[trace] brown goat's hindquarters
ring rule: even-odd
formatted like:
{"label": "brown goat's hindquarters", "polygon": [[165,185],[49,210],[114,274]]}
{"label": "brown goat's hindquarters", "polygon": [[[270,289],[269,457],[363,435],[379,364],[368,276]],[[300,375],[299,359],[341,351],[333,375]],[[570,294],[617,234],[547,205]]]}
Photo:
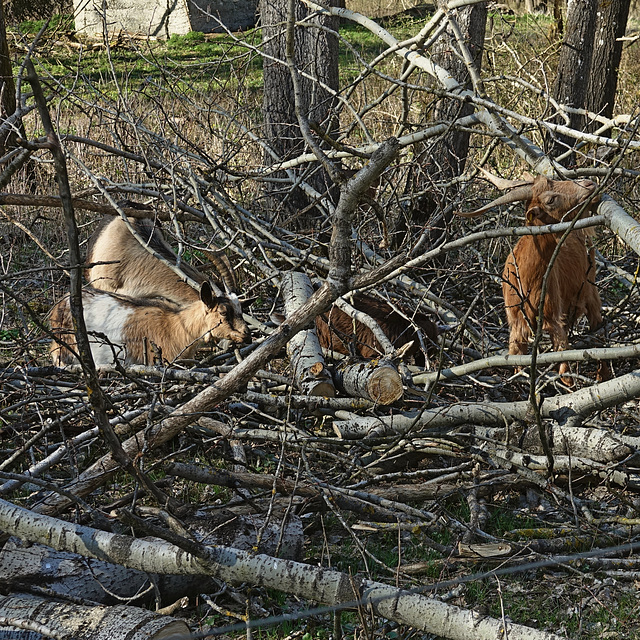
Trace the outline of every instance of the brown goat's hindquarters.
{"label": "brown goat's hindquarters", "polygon": [[[414,314],[411,321],[395,310],[390,304],[372,296],[360,294],[354,296],[353,303],[354,307],[368,315],[377,322],[380,328],[396,349],[410,342],[414,342],[404,356],[414,358],[417,364],[421,366],[425,364],[425,360],[417,330],[422,332],[427,349],[431,348],[436,344],[439,332],[436,324],[424,314]],[[356,354],[365,358],[374,358],[384,355],[382,348],[369,327],[353,319],[346,313],[334,305],[329,311],[316,319],[316,329],[320,343],[323,348],[347,355]]]}
{"label": "brown goat's hindquarters", "polygon": [[[129,317],[133,314],[134,310],[131,306],[123,304],[121,300],[107,294],[101,294],[83,291],[83,310],[92,353],[96,365],[104,365],[113,364],[116,358],[125,362],[129,362],[123,347],[124,343],[124,331]],[[65,342],[76,351],[77,345],[73,329],[73,325],[68,295],[55,305],[50,314],[50,323],[52,331],[56,337]],[[71,351],[55,340],[51,347],[51,353],[54,365],[63,366],[75,363],[76,361]],[[99,331],[105,337],[99,337],[91,334]]]}

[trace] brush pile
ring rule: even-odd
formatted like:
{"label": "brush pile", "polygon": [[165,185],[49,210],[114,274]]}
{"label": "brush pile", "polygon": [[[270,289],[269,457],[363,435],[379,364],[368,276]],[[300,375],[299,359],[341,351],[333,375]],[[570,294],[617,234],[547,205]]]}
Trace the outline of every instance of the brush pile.
{"label": "brush pile", "polygon": [[[590,551],[589,563],[616,577],[608,595],[618,603],[629,596],[640,562],[634,554],[624,565],[620,556],[636,549],[640,487],[639,253],[635,221],[628,214],[639,207],[638,180],[633,168],[640,144],[632,117],[611,121],[608,161],[591,162],[584,156],[561,179],[598,179],[597,204],[577,222],[562,221],[553,230],[560,235],[574,225],[587,231],[597,261],[596,284],[602,302],[603,327],[590,332],[583,318],[569,335],[569,350],[553,352],[545,334],[534,338],[533,355],[509,356],[501,273],[518,236],[531,233],[519,205],[495,209],[472,222],[452,214],[476,210],[496,196],[495,184],[484,181],[477,167],[528,181],[523,165],[515,172],[505,126],[520,155],[543,174],[554,166],[538,147],[537,126],[554,131],[552,119],[502,111],[488,99],[447,81],[439,88],[409,83],[390,52],[379,74],[362,73],[340,109],[340,140],[327,145],[315,129],[304,153],[280,159],[260,132],[258,99],[247,76],[225,86],[180,85],[167,61],[163,83],[151,77],[131,92],[117,82],[115,102],[96,82],[66,94],[42,64],[25,65],[29,87],[17,109],[32,142],[8,158],[0,196],[0,530],[13,535],[0,555],[0,586],[160,607],[200,594],[206,628],[300,609],[299,600],[278,600],[269,589],[337,607],[359,607],[383,635],[404,625],[445,633],[431,626],[424,607],[436,602],[401,590],[444,581],[440,615],[461,615],[482,598],[455,579],[501,565],[511,576],[507,586],[527,601],[531,597],[517,571],[527,562],[549,561],[559,573],[584,561],[577,556],[555,566],[554,555]],[[75,329],[73,296],[80,297],[88,241],[105,215],[137,222],[127,228],[161,229],[170,254],[152,257],[167,262],[182,286],[216,282],[215,296],[230,302],[237,293],[250,339],[227,341],[222,334],[190,351],[188,359],[163,357],[152,336],[135,365],[118,358],[96,369],[80,336],[76,358],[65,368],[53,367],[48,311],[69,293],[69,323]],[[442,165],[427,173],[424,159],[445,143],[449,128],[429,119],[421,100],[465,100],[476,110],[455,122],[461,132],[473,127],[465,174],[451,177]],[[63,576],[40,573],[50,547],[24,546],[18,539],[56,547],[74,569]],[[564,599],[579,591],[572,573],[546,575]],[[182,310],[184,302],[159,291],[144,294],[148,303]],[[411,62],[425,75],[431,69],[426,49]],[[224,256],[235,290],[225,286],[217,256]],[[582,568],[595,601],[604,585]],[[519,83],[533,112],[541,95]],[[574,131],[578,149],[593,143],[593,135]],[[249,38],[233,44],[253,56],[259,55]],[[404,125],[382,118],[384,110],[405,115]],[[492,604],[484,618],[500,625],[500,613]],[[406,610],[383,604],[401,594]],[[609,362],[610,379],[602,380],[600,362]],[[309,626],[328,624],[321,615],[308,619]],[[75,524],[57,518],[75,509]],[[137,234],[138,251],[153,245]],[[523,615],[518,621],[533,628],[541,625]],[[96,260],[108,274],[108,253]],[[90,340],[103,340],[106,331],[90,332]]]}

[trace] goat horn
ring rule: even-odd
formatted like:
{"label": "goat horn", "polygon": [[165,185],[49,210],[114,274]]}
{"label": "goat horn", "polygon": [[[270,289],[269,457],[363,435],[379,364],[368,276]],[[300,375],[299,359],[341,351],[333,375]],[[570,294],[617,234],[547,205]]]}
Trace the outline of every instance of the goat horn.
{"label": "goat horn", "polygon": [[209,281],[206,281],[209,285],[216,297],[221,298],[226,297],[225,295],[217,283],[211,280],[207,280]]}
{"label": "goat horn", "polygon": [[520,201],[529,200],[533,194],[533,190],[531,184],[527,184],[518,187],[494,200],[486,205],[474,211],[468,212],[456,212],[457,215],[468,218],[480,216],[481,215],[494,207]]}
{"label": "goat horn", "polygon": [[501,190],[511,189],[534,183],[533,180],[509,180],[496,176],[482,167],[478,167],[478,169],[488,181],[492,183],[497,188]]}
{"label": "goat horn", "polygon": [[203,252],[214,266],[217,270],[221,281],[228,292],[236,292],[237,288],[237,284],[229,259],[223,251],[210,251],[204,250]]}
{"label": "goat horn", "polygon": [[129,200],[130,199],[121,199],[116,204],[121,208],[130,208],[142,211],[153,211],[153,207],[148,204]]}

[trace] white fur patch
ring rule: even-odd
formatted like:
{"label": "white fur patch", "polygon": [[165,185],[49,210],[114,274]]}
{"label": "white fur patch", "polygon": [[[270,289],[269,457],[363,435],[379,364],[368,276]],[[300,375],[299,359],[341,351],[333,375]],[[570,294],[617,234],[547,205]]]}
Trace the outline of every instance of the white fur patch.
{"label": "white fur patch", "polygon": [[97,294],[89,296],[85,296],[83,300],[85,321],[88,332],[99,332],[106,335],[109,342],[106,342],[102,339],[90,335],[91,348],[96,366],[114,364],[114,355],[120,360],[124,360],[123,329],[128,319],[134,312],[134,308],[128,306],[121,301],[106,294]]}

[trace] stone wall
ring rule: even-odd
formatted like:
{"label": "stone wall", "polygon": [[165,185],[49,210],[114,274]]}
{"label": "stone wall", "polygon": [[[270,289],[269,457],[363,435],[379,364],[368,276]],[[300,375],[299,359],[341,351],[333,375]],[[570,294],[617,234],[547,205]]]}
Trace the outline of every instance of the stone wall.
{"label": "stone wall", "polygon": [[80,32],[96,35],[104,32],[102,16],[106,13],[106,29],[111,33],[123,31],[147,35],[160,38],[167,38],[174,34],[185,34],[191,31],[211,32],[223,31],[216,17],[229,29],[233,31],[250,27],[255,24],[257,0],[74,0],[76,29]]}

